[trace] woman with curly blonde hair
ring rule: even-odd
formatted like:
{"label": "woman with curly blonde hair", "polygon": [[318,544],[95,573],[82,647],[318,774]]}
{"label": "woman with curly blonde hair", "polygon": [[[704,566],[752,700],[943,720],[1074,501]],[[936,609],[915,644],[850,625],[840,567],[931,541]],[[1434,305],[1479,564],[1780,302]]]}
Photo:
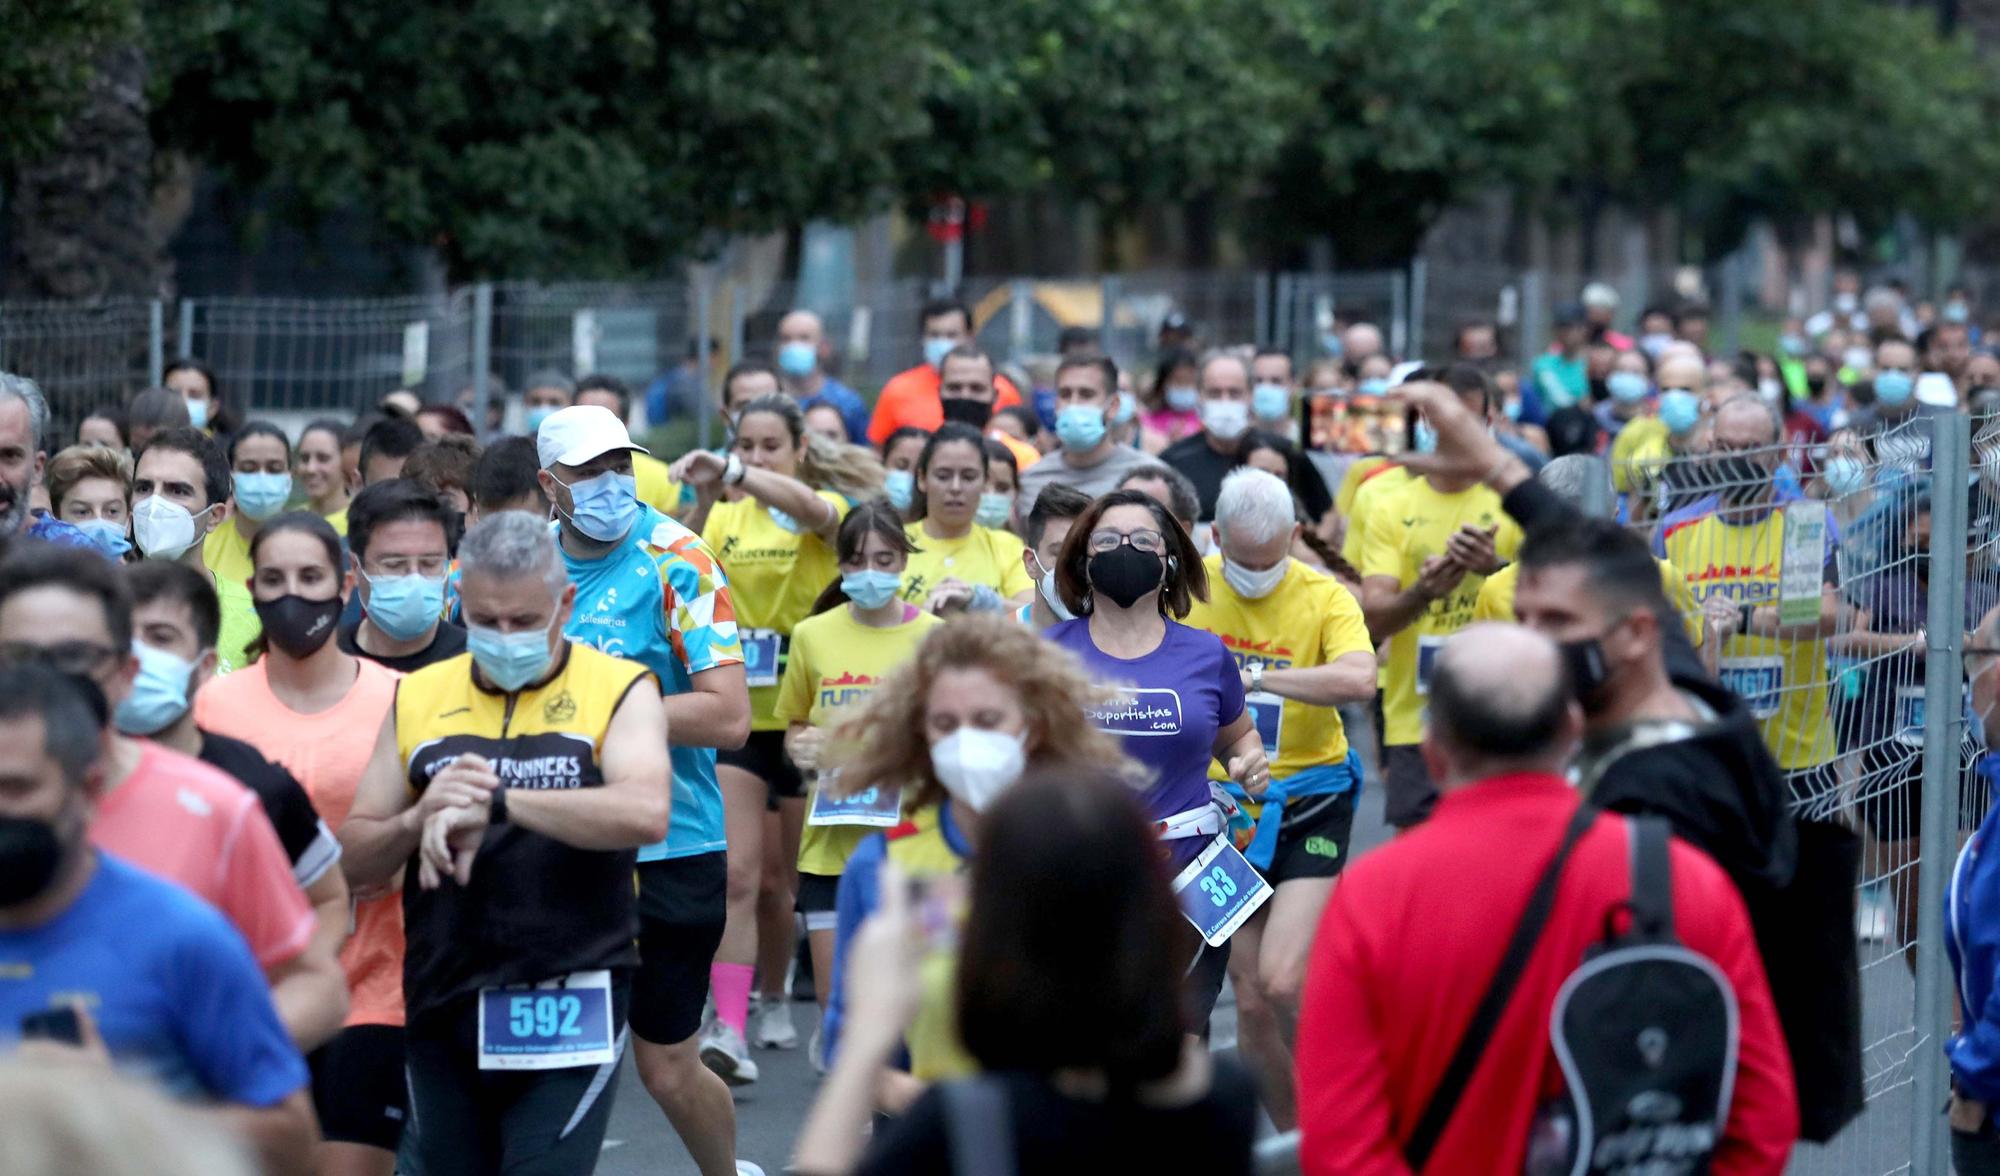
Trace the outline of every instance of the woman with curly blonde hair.
{"label": "woman with curly blonde hair", "polygon": [[[1027,770],[1131,779],[1136,795],[1146,780],[1114,738],[1096,729],[1087,716],[1102,695],[1074,658],[1010,619],[991,613],[958,617],[932,631],[913,658],[877,687],[859,712],[839,725],[821,757],[822,767],[838,767],[836,791],[850,795],[874,787],[901,787],[905,821],[863,841],[848,860],[837,891],[833,983],[821,1034],[829,1063],[841,1028],[847,951],[862,922],[879,906],[882,868],[892,864],[905,877],[927,881],[960,874],[979,842],[982,813]],[[921,1014],[909,1037],[913,1076],[924,1081],[966,1073],[970,1065],[948,1021],[949,984],[926,1006],[941,1015],[935,1020]]]}

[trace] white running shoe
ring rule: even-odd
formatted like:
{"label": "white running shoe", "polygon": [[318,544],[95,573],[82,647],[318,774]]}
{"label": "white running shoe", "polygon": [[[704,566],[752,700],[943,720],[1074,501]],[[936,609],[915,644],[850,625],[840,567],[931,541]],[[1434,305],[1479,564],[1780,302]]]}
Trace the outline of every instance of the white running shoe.
{"label": "white running shoe", "polygon": [[765,1170],[760,1166],[752,1162],[740,1160],[735,1162],[738,1176],[766,1176]]}
{"label": "white running shoe", "polygon": [[756,1083],[759,1075],[757,1064],[750,1058],[748,1049],[741,1034],[718,1018],[703,1038],[698,1053],[702,1062],[731,1086],[742,1086]]}
{"label": "white running shoe", "polygon": [[755,1020],[755,1040],[759,1048],[786,1050],[797,1048],[798,1038],[788,1001],[776,1000],[764,1003]]}

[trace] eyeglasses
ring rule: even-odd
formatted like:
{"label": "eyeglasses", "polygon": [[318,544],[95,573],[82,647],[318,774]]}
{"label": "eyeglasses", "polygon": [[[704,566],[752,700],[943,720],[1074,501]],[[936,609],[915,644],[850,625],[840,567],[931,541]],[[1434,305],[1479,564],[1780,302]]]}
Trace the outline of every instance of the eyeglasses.
{"label": "eyeglasses", "polygon": [[1163,535],[1157,530],[1144,529],[1126,534],[1109,530],[1093,531],[1089,537],[1088,549],[1091,554],[1101,554],[1111,551],[1128,542],[1135,550],[1149,554],[1163,554],[1166,548]]}
{"label": "eyeglasses", "polygon": [[118,658],[118,651],[108,646],[86,641],[67,641],[46,645],[18,641],[0,643],[0,665],[39,665],[70,676],[94,677]]}

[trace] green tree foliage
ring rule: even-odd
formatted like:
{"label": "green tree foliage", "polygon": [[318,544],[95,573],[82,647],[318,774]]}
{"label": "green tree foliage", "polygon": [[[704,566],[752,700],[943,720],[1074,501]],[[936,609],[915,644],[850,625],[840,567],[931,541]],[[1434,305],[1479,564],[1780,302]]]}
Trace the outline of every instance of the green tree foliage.
{"label": "green tree foliage", "polygon": [[62,118],[74,109],[95,66],[106,51],[129,40],[139,29],[134,0],[0,0],[0,169],[36,157],[58,142]]}

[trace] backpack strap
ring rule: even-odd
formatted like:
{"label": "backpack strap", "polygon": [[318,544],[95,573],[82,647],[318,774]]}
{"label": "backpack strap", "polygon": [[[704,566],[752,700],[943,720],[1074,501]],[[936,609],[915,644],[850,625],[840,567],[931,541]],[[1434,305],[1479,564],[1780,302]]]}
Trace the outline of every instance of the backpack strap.
{"label": "backpack strap", "polygon": [[1015,1143],[1009,1097],[1000,1079],[986,1074],[944,1083],[940,1087],[953,1176],[1016,1176]]}
{"label": "backpack strap", "polygon": [[1403,1150],[1412,1172],[1422,1172],[1470,1081],[1505,1010],[1552,911],[1562,871],[1570,852],[1600,813],[1587,803],[1580,803],[1554,855],[1541,874],[1481,1000]]}
{"label": "backpack strap", "polygon": [[1655,815],[1627,817],[1631,833],[1632,855],[1632,891],[1630,901],[1633,935],[1652,941],[1672,941],[1674,937],[1671,870],[1669,854],[1669,824],[1665,817]]}

